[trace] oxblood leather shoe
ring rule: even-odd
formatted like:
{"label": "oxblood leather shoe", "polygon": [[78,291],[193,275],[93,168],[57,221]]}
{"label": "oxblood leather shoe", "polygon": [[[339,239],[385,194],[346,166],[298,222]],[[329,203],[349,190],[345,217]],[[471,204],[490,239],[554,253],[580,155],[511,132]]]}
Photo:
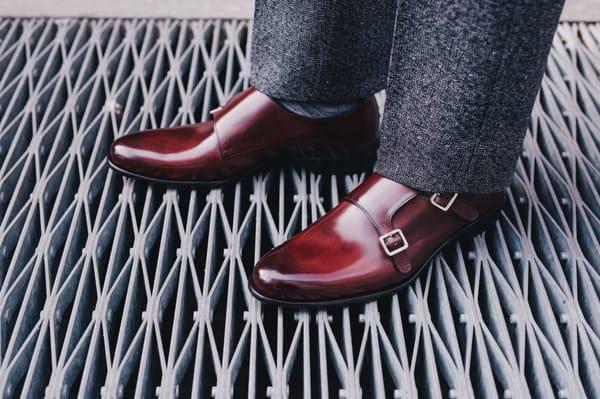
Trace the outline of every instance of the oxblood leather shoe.
{"label": "oxblood leather shoe", "polygon": [[429,261],[447,245],[460,237],[476,234],[496,219],[504,200],[505,193],[445,195],[420,192],[385,178],[375,173],[353,191],[333,209],[306,229],[288,241],[268,252],[256,265],[249,283],[251,292],[260,300],[280,305],[301,306],[321,306],[363,302],[392,293],[406,286],[424,270]]}
{"label": "oxblood leather shoe", "polygon": [[379,119],[376,100],[372,97],[351,111],[335,117],[319,119],[306,118],[289,112],[267,96],[252,87],[235,96],[224,106],[212,111],[213,119],[202,123],[172,128],[151,130],[119,137],[112,145],[109,152],[109,165],[114,169],[129,176],[167,184],[216,185],[232,181],[243,175],[274,166],[301,164],[314,169],[349,173],[371,168],[375,160]]}

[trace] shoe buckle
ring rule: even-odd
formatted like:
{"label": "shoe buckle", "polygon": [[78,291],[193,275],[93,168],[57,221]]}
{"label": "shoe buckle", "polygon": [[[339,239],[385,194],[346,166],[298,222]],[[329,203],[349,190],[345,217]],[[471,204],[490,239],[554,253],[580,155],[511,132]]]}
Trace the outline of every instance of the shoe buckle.
{"label": "shoe buckle", "polygon": [[445,212],[449,210],[452,206],[456,200],[458,196],[458,193],[453,194],[446,204],[441,203],[440,204],[439,199],[442,195],[440,193],[436,193],[430,196],[429,201],[432,205],[441,210]]}
{"label": "shoe buckle", "polygon": [[[406,239],[401,229],[395,229],[385,234],[380,236],[379,239],[381,245],[384,251],[387,255],[391,257],[405,250],[409,247],[408,241]],[[400,247],[396,248],[390,249],[386,240],[393,237],[398,236],[401,240],[402,244]]]}
{"label": "shoe buckle", "polygon": [[219,111],[224,107],[222,106],[220,106],[210,111],[209,112],[211,115]]}

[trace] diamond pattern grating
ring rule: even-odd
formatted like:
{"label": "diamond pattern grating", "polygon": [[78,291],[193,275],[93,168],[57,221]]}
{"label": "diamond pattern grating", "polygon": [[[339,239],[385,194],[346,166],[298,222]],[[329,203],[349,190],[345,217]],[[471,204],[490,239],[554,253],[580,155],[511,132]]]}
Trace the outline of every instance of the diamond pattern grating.
{"label": "diamond pattern grating", "polygon": [[143,128],[188,123],[208,118],[208,112],[248,85],[249,21],[94,20],[0,19],[0,396],[36,398],[91,397],[207,397],[432,398],[553,398],[600,397],[600,24],[562,24],[557,33],[516,176],[501,220],[483,235],[456,244],[433,262],[432,267],[404,293],[370,304],[319,311],[295,311],[260,305],[246,291],[247,276],[259,256],[320,216],[365,176],[314,175],[301,170],[272,171],[219,190],[168,190],[127,179],[108,170],[105,155],[112,138]]}

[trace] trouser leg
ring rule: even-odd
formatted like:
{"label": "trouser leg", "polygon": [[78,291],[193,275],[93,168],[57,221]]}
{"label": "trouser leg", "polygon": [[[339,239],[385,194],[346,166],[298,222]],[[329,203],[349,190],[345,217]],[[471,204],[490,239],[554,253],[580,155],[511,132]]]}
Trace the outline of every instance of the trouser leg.
{"label": "trouser leg", "polygon": [[251,57],[251,83],[260,91],[274,98],[297,101],[339,103],[362,99],[384,88],[389,62],[389,57],[397,0],[361,0],[341,1],[319,0],[256,0]]}
{"label": "trouser leg", "polygon": [[538,91],[553,36],[563,4],[560,0],[401,0],[397,14],[386,93],[387,97],[380,138],[380,146],[376,171],[389,178],[418,189],[436,192],[484,192],[500,190],[508,185],[513,174],[535,98]]}

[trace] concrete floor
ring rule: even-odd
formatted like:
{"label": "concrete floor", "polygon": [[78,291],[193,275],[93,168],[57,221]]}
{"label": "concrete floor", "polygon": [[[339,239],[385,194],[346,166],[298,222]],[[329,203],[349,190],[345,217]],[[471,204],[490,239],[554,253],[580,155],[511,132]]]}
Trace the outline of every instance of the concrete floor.
{"label": "concrete floor", "polygon": [[[0,0],[0,16],[33,16],[78,17],[84,16],[99,17],[115,17],[134,18],[138,17],[157,18],[163,17],[182,18],[252,18],[254,0],[179,0],[175,1],[161,0],[106,0],[102,1],[92,0]],[[561,20],[570,21],[600,21],[600,0],[568,0]]]}

